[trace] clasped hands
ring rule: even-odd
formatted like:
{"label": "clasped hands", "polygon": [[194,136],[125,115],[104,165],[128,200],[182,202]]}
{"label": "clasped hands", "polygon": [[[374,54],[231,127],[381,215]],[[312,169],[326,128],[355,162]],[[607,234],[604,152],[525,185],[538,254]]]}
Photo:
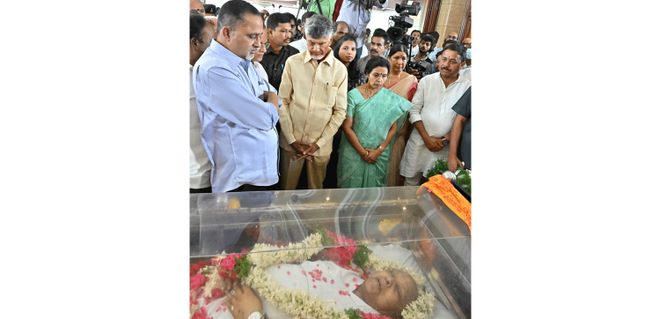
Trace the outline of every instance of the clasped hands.
{"label": "clasped hands", "polygon": [[362,159],[366,162],[370,164],[374,164],[377,160],[380,155],[382,154],[383,150],[380,146],[379,148],[375,149],[371,149],[365,148],[365,153],[361,153],[360,155]]}
{"label": "clasped hands", "polygon": [[294,157],[295,160],[306,159],[309,161],[313,161],[314,154],[319,148],[319,146],[315,143],[306,144],[300,143],[296,141],[291,144],[296,151],[297,152]]}

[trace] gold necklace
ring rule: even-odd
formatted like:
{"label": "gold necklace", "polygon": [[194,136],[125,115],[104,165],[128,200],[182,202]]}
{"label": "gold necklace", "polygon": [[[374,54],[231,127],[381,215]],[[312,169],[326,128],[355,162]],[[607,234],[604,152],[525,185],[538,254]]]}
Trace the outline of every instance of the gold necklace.
{"label": "gold necklace", "polygon": [[366,98],[367,99],[371,97],[376,93],[379,91],[374,92],[373,88],[367,88],[366,86],[362,86],[361,89],[364,89],[363,92]]}

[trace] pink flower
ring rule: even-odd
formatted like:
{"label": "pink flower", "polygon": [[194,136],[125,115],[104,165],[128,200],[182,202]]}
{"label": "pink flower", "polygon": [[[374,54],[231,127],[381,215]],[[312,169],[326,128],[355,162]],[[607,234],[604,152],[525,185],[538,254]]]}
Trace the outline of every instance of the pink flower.
{"label": "pink flower", "polygon": [[207,319],[207,311],[205,307],[202,307],[194,313],[192,319]]}
{"label": "pink flower", "polygon": [[204,267],[210,264],[210,262],[206,261],[202,261],[195,263],[190,266],[190,276],[192,276],[193,275]]}
{"label": "pink flower", "polygon": [[222,297],[226,294],[221,290],[222,289],[216,288],[211,291],[212,300],[213,299],[217,299]]}
{"label": "pink flower", "polygon": [[207,280],[207,279],[203,274],[199,273],[190,278],[190,289],[193,290],[194,290],[202,286]]}
{"label": "pink flower", "polygon": [[229,255],[219,261],[219,266],[222,270],[226,270],[231,271],[234,269],[236,262],[236,258],[240,256],[233,255]]}
{"label": "pink flower", "polygon": [[379,314],[376,314],[368,313],[360,311],[361,317],[364,319],[391,319],[390,317]]}

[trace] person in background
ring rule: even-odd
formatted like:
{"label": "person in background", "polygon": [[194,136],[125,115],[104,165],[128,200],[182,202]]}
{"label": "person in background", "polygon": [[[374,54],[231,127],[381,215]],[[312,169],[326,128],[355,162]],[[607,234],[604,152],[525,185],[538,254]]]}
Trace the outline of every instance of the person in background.
{"label": "person in background", "polygon": [[347,23],[343,21],[336,21],[334,25],[335,30],[334,31],[332,44],[333,46],[337,43],[339,39],[343,37],[344,35],[349,34],[350,29]]}
{"label": "person in background", "polygon": [[435,40],[431,36],[426,34],[422,36],[420,41],[419,48],[419,52],[412,58],[413,66],[406,71],[413,75],[418,79],[420,79],[426,75],[430,74],[435,73],[435,66],[432,59],[430,59],[429,54],[433,45]]}
{"label": "person in background", "polygon": [[299,29],[300,31],[296,33],[299,37],[299,39],[298,40],[295,36],[295,41],[291,42],[290,45],[297,49],[299,52],[303,52],[307,50],[306,40],[304,36],[304,26],[306,21],[316,13],[309,11],[307,11],[302,15]]}
{"label": "person in background", "polygon": [[267,10],[264,9],[259,12],[261,12],[261,16],[263,20],[264,24],[265,23],[270,14]]}
{"label": "person in background", "polygon": [[466,67],[471,67],[471,56],[472,40],[469,36],[462,41],[462,44],[466,49],[465,57]]}
{"label": "person in background", "polygon": [[458,33],[456,32],[450,32],[447,37],[446,40],[451,40],[458,41]]}
{"label": "person in background", "polygon": [[373,57],[385,57],[386,45],[389,39],[388,35],[385,31],[381,29],[376,29],[374,33],[371,38],[369,53],[367,56],[358,60],[358,69],[361,75],[362,81],[363,83],[366,82],[365,76],[366,76],[365,72],[366,64],[369,59]]}
{"label": "person in background", "polygon": [[371,30],[368,28],[366,28],[364,39],[364,44],[362,47],[362,54],[358,53],[358,60],[365,57],[369,54],[369,38],[371,34]]}
{"label": "person in background", "polygon": [[423,33],[421,34],[422,38],[425,35],[430,35],[433,39],[432,47],[428,57],[431,61],[435,61],[437,53],[442,51],[443,45],[441,47],[437,47],[437,43],[440,37],[439,33],[436,30],[432,32],[427,33]]}
{"label": "person in background", "polygon": [[423,177],[438,159],[446,161],[448,157],[448,143],[455,113],[451,108],[471,85],[471,82],[460,77],[459,73],[463,60],[462,47],[458,45],[450,45],[445,47],[438,59],[440,72],[425,76],[420,80],[417,90],[413,98],[410,112],[410,121],[414,127],[407,144],[400,166],[400,174],[405,177],[405,186],[415,186],[420,184]]}
{"label": "person in background", "polygon": [[189,161],[190,165],[190,193],[211,193],[211,187],[210,179],[211,173],[211,164],[204,148],[201,138],[201,124],[198,114],[196,98],[193,85],[192,74],[193,66],[209,45],[213,36],[212,31],[212,26],[208,23],[204,17],[198,14],[190,14],[190,48],[189,59],[190,101],[189,105],[190,111],[190,157]]}
{"label": "person in background", "polygon": [[324,16],[328,18],[328,19],[332,21],[335,7],[336,0],[312,0],[307,8],[308,11],[311,11]]}
{"label": "person in background", "polygon": [[206,20],[212,25],[213,29],[212,31],[215,36],[217,33],[217,14],[219,10],[219,8],[212,4],[204,4],[204,8],[205,16]]}
{"label": "person in background", "polygon": [[292,33],[292,37],[291,41],[293,41],[296,39],[295,38],[299,32],[298,30],[299,28],[299,24],[295,15],[289,12],[287,12],[283,14],[285,14],[289,17],[291,26]]}
{"label": "person in background", "polygon": [[269,82],[278,90],[280,85],[281,79],[286,61],[292,55],[299,53],[297,49],[289,45],[292,36],[290,20],[289,16],[283,13],[273,13],[268,18],[266,23],[267,27],[266,29],[268,34],[269,46],[261,62],[269,78]]}
{"label": "person in background", "polygon": [[334,45],[333,50],[336,58],[346,66],[347,68],[348,79],[347,92],[360,85],[364,83],[360,83],[360,73],[357,67],[356,54],[357,49],[355,44],[356,39],[354,35],[350,34],[347,34],[340,38],[338,42]]}
{"label": "person in background", "polygon": [[212,4],[206,4],[202,5],[204,6],[205,15],[207,16],[211,16],[216,17],[218,12],[218,9],[216,5]]}
{"label": "person in background", "polygon": [[337,20],[347,22],[350,28],[350,32],[356,36],[356,41],[358,54],[362,54],[362,48],[365,43],[365,31],[370,20],[371,10],[373,6],[383,9],[387,6],[387,0],[344,0],[339,12]]}
{"label": "person in background", "polygon": [[333,30],[332,22],[322,15],[315,15],[306,21],[304,34],[308,47],[306,51],[288,58],[279,92],[282,99],[282,106],[280,111],[281,135],[281,189],[296,189],[301,172],[305,163],[308,187],[312,189],[323,189],[323,183],[332,148],[332,140],[346,115],[347,71],[345,66],[339,61],[335,59],[333,51],[330,47]]}
{"label": "person in background", "polygon": [[[404,71],[407,63],[408,48],[401,44],[392,47],[389,52],[389,56],[390,70],[387,81],[384,83],[384,87],[409,101],[411,101],[417,89],[418,81],[416,77]],[[404,180],[400,173],[400,163],[405,147],[407,141],[412,130],[412,126],[406,116],[400,126],[402,128],[397,132],[395,140],[390,156],[387,186],[403,186]]]}
{"label": "person in background", "polygon": [[448,155],[448,170],[455,172],[459,167],[471,170],[471,88],[470,86],[464,94],[453,107],[453,111],[457,113],[454,120],[450,136],[450,147]]}
{"label": "person in background", "polygon": [[[256,71],[261,78],[264,79],[267,84],[269,84],[269,79],[264,67],[260,62],[262,61],[264,55],[267,51],[266,46],[268,43],[267,31],[266,33],[265,31],[261,37],[261,41],[262,45],[258,48],[252,60],[254,66]],[[270,86],[264,90],[266,91],[275,91],[273,86],[269,85]],[[263,28],[265,28],[265,24],[263,24]],[[261,19],[263,16],[261,13]]]}
{"label": "person in background", "polygon": [[412,39],[411,46],[412,44],[411,51],[411,55],[412,59],[419,51],[419,45],[421,37],[421,31],[419,30],[413,30],[410,35],[411,35]]}
{"label": "person in background", "polygon": [[198,14],[203,16],[205,15],[205,11],[203,3],[199,0],[189,0],[190,8],[190,14]]}
{"label": "person in background", "polygon": [[199,116],[202,126],[202,141],[212,164],[211,184],[213,192],[265,190],[278,181],[278,137],[275,127],[278,120],[279,99],[276,93],[262,90],[260,85],[251,84],[264,81],[258,75],[251,61],[262,44],[261,38],[264,31],[260,12],[248,2],[239,0],[232,0],[225,3],[221,8],[218,15],[218,35],[194,65],[193,72],[194,87],[197,97]]}
{"label": "person in background", "polygon": [[387,176],[389,159],[395,134],[400,130],[400,125],[404,122],[407,112],[411,106],[410,102],[383,87],[388,75],[390,67],[389,63],[384,57],[373,57],[368,61],[365,71],[368,79],[366,83],[350,91],[348,95],[347,116],[342,126],[344,135],[340,144],[340,155],[337,173],[338,187],[345,188],[374,187],[382,187],[387,186]]}

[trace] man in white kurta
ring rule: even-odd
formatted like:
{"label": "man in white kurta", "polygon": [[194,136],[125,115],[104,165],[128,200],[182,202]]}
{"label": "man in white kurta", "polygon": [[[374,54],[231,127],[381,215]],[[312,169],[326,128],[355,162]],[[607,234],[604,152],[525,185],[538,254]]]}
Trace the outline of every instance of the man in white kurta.
{"label": "man in white kurta", "polygon": [[[413,106],[410,112],[410,121],[415,127],[410,136],[400,165],[400,174],[406,178],[405,185],[419,185],[421,179],[434,164],[437,159],[448,160],[448,139],[456,113],[452,110],[453,106],[471,85],[471,81],[467,78],[460,76],[459,72],[463,57],[460,53],[461,48],[450,49],[447,47],[440,56],[438,60],[440,72],[423,77],[420,81],[412,102]],[[426,139],[430,139],[429,143],[444,146],[433,152],[426,144]]]}
{"label": "man in white kurta", "polygon": [[[365,280],[358,273],[345,269],[330,261],[306,261],[300,264],[282,264],[268,267],[266,271],[283,289],[294,289],[318,298],[327,303],[332,303],[335,309],[342,310],[353,308],[366,312],[375,314],[379,313],[352,292]],[[214,300],[207,305],[208,316],[217,319],[234,319],[225,302],[225,297]],[[290,319],[290,316],[270,304],[261,296],[264,310],[268,318],[279,319]]]}

